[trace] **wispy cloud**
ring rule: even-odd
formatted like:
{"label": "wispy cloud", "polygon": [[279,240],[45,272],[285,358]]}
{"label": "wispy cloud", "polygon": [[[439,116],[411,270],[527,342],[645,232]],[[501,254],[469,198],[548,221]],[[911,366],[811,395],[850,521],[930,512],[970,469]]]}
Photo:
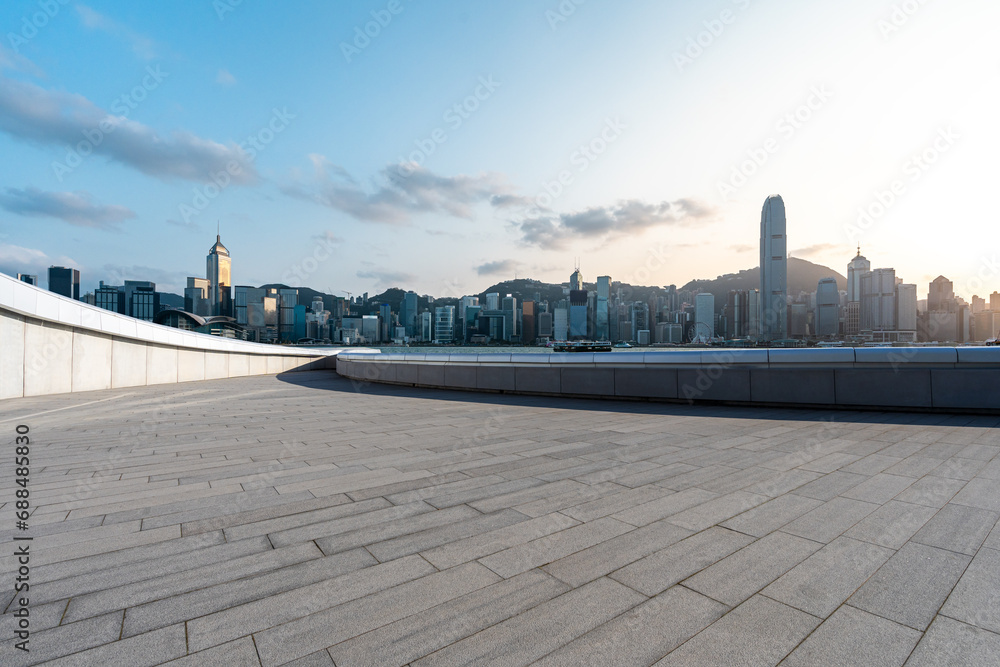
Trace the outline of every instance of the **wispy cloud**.
{"label": "wispy cloud", "polygon": [[229,87],[235,85],[237,82],[236,78],[226,69],[220,69],[217,74],[216,82],[224,86]]}
{"label": "wispy cloud", "polygon": [[790,252],[789,255],[801,258],[805,258],[824,254],[832,251],[843,250],[843,247],[836,244],[826,243],[822,243],[809,246],[796,250]]}
{"label": "wispy cloud", "polygon": [[444,213],[458,218],[471,219],[475,205],[487,202],[497,194],[504,194],[509,188],[500,176],[493,174],[447,177],[438,175],[417,165],[389,165],[379,172],[372,187],[365,188],[343,169],[320,155],[309,155],[315,170],[315,183],[286,185],[282,189],[287,195],[308,200],[343,212],[361,221],[391,224],[407,224],[416,214],[433,212]]}
{"label": "wispy cloud", "polygon": [[757,249],[755,246],[748,244],[737,244],[728,246],[729,250],[735,253],[745,253],[753,251]]}
{"label": "wispy cloud", "polygon": [[136,214],[126,207],[115,205],[101,205],[94,203],[92,196],[86,192],[48,192],[29,187],[25,189],[7,188],[0,192],[0,207],[9,212],[28,217],[46,217],[59,219],[74,225],[85,227],[109,229],[116,228],[118,224],[125,220],[135,218]]}
{"label": "wispy cloud", "polygon": [[376,288],[387,288],[397,286],[405,286],[418,280],[416,276],[407,272],[375,269],[357,271],[356,276],[362,279],[374,280]]}
{"label": "wispy cloud", "polygon": [[234,142],[225,145],[199,137],[189,132],[178,131],[166,137],[146,125],[107,113],[82,96],[59,91],[46,90],[33,84],[14,80],[0,75],[0,130],[18,139],[44,145],[73,146],[86,140],[94,154],[101,155],[160,179],[210,180],[211,174],[227,170],[227,163],[236,162],[241,168],[232,178],[233,182],[243,184],[255,183],[258,178],[256,170],[243,151]]}
{"label": "wispy cloud", "polygon": [[47,280],[47,271],[49,267],[54,265],[75,268],[81,268],[77,262],[66,256],[53,257],[38,249],[0,243],[0,272],[14,276],[18,273],[38,275],[41,283],[45,284]]}
{"label": "wispy cloud", "polygon": [[127,42],[138,57],[147,60],[155,58],[157,54],[152,40],[138,33],[127,26],[104,15],[85,5],[76,5],[76,9],[84,26],[91,29],[102,31]]}
{"label": "wispy cloud", "polygon": [[103,276],[102,280],[109,284],[116,285],[122,285],[125,280],[151,281],[155,283],[158,291],[169,292],[183,294],[183,290],[186,285],[186,278],[188,274],[182,271],[160,269],[160,268],[139,265],[123,266],[108,263],[102,267]]}
{"label": "wispy cloud", "polygon": [[505,259],[485,263],[476,267],[477,274],[482,276],[486,275],[505,274],[510,275],[517,271],[521,263],[511,259]]}
{"label": "wispy cloud", "polygon": [[11,50],[0,44],[0,71],[6,70],[22,72],[38,78],[44,78],[44,72],[37,66],[27,58]]}
{"label": "wispy cloud", "polygon": [[607,239],[612,235],[634,235],[656,227],[679,226],[714,217],[715,211],[709,206],[694,199],[679,199],[673,202],[664,201],[657,204],[652,204],[637,200],[624,200],[614,206],[594,207],[575,213],[545,215],[532,219],[522,220],[514,223],[521,233],[523,243],[544,248],[560,249],[577,239]]}

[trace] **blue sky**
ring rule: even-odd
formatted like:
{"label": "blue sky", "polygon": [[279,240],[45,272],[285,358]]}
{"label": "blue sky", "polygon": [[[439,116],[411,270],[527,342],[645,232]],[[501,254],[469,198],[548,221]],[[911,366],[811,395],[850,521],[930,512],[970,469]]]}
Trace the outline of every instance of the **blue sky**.
{"label": "blue sky", "polygon": [[858,242],[874,267],[892,267],[924,297],[928,281],[943,273],[966,298],[1000,289],[999,236],[994,199],[1000,111],[1000,50],[993,34],[1000,7],[990,0],[849,0],[826,4],[773,0],[657,1],[428,2],[424,0],[271,3],[229,0],[158,3],[5,1],[0,17],[0,271],[44,274],[50,263],[80,267],[85,288],[130,279],[154,279],[162,290],[179,291],[186,276],[202,276],[217,224],[232,255],[234,284],[292,283],[327,291],[376,292],[395,285],[444,297],[472,293],[513,275],[565,282],[578,257],[587,281],[601,275],[644,284],[676,284],[756,266],[761,204],[773,192],[786,200],[791,254],[844,271]]}

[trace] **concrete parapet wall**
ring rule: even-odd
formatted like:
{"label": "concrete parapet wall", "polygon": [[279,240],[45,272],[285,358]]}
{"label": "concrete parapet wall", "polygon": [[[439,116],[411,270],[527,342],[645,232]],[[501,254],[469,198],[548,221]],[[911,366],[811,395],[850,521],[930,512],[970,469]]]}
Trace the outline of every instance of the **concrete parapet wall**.
{"label": "concrete parapet wall", "polygon": [[445,388],[532,394],[676,401],[837,408],[1000,413],[1000,348],[912,348],[881,348],[670,350],[617,353],[507,354],[389,354],[345,352],[338,357],[337,373],[354,380]]}
{"label": "concrete parapet wall", "polygon": [[316,350],[252,343],[165,327],[114,313],[57,295],[0,273],[0,399],[279,373],[292,371],[334,368],[337,350]]}

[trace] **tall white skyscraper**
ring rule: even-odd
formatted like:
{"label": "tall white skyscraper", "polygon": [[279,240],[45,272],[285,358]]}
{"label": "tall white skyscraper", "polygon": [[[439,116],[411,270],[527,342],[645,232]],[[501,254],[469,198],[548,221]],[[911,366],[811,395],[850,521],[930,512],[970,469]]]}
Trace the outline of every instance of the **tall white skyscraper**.
{"label": "tall white skyscraper", "polygon": [[860,247],[859,245],[857,256],[848,264],[847,302],[860,302],[861,298],[861,276],[871,270],[871,264],[864,256],[860,255]]}
{"label": "tall white skyscraper", "polygon": [[771,195],[764,202],[761,218],[760,257],[760,314],[759,323],[761,339],[767,341],[783,339],[787,337],[787,247],[785,206],[780,195]]}

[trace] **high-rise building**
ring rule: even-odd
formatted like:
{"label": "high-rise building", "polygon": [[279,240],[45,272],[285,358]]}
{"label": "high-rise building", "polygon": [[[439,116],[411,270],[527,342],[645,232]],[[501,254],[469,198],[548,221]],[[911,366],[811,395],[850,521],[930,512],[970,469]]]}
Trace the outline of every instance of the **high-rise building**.
{"label": "high-rise building", "polygon": [[415,337],[418,332],[418,325],[417,321],[418,315],[418,296],[415,292],[409,291],[404,294],[400,307],[400,319],[403,326],[408,337]]}
{"label": "high-rise building", "polygon": [[522,332],[521,339],[524,344],[533,344],[537,336],[536,329],[536,312],[535,308],[536,304],[534,301],[524,301],[522,304]]}
{"label": "high-rise building", "polygon": [[391,334],[393,326],[392,314],[390,304],[380,304],[379,309],[379,338],[380,342],[389,342],[391,339]]}
{"label": "high-rise building", "polygon": [[451,343],[454,339],[455,317],[455,306],[440,306],[435,308],[434,315],[434,341],[440,343]]}
{"label": "high-rise building", "polygon": [[210,284],[209,299],[211,303],[211,316],[231,316],[231,257],[229,251],[221,242],[221,236],[217,234],[217,240],[210,250],[206,259],[207,271],[207,278]]}
{"label": "high-rise building", "polygon": [[36,275],[18,273],[16,278],[20,281],[31,285],[38,286],[38,276]]}
{"label": "high-rise building", "polygon": [[124,295],[124,314],[137,319],[152,321],[159,309],[159,295],[156,291],[155,283],[148,281],[137,281],[125,280],[124,285],[121,289]]}
{"label": "high-rise building", "polygon": [[489,293],[485,295],[486,303],[485,310],[500,310],[500,297],[499,293]]}
{"label": "high-rise building", "polygon": [[79,300],[80,296],[80,272],[76,269],[52,266],[48,270],[48,290],[74,300]]}
{"label": "high-rise building", "polygon": [[771,195],[766,200],[763,207],[761,217],[760,254],[760,338],[767,341],[787,338],[787,246],[785,206],[780,195]]}
{"label": "high-rise building", "polygon": [[840,311],[839,298],[840,297],[836,279],[832,277],[821,279],[818,284],[816,298],[816,317],[815,334],[820,337],[829,338],[837,336],[839,332]]}
{"label": "high-rise building", "polygon": [[896,322],[896,328],[900,331],[916,332],[917,328],[917,285],[901,283],[896,285],[896,305],[897,309]]}
{"label": "high-rise building", "polygon": [[419,336],[422,341],[432,341],[434,329],[433,314],[429,311],[420,312],[419,319],[419,323],[418,332]]}
{"label": "high-rise building", "polygon": [[597,280],[597,290],[595,310],[595,334],[594,338],[599,341],[610,341],[609,313],[609,306],[611,279],[609,276],[599,276]]}
{"label": "high-rise building", "polygon": [[847,302],[860,302],[861,276],[867,273],[871,270],[871,264],[865,257],[860,254],[860,245],[857,254],[848,265],[847,274]]}
{"label": "high-rise building", "polygon": [[637,301],[631,304],[628,330],[631,336],[630,340],[637,342],[640,340],[640,331],[650,331],[651,329],[649,308],[648,303]]}
{"label": "high-rise building", "polygon": [[123,313],[124,309],[124,293],[116,286],[107,285],[101,280],[99,286],[94,292],[95,301],[94,305],[105,310],[117,313]]}
{"label": "high-rise building", "polygon": [[505,340],[511,341],[520,339],[519,319],[517,316],[517,299],[511,295],[506,295],[502,301],[502,307],[504,322]]}
{"label": "high-rise building", "polygon": [[211,316],[210,301],[210,283],[208,279],[204,279],[193,277],[187,277],[187,286],[184,292],[185,303],[184,310],[190,313],[204,317]]}
{"label": "high-rise building", "polygon": [[695,299],[695,339],[699,342],[706,342],[715,337],[715,299],[713,294],[709,293],[699,293]]}
{"label": "high-rise building", "polygon": [[929,312],[954,312],[957,305],[955,298],[953,287],[953,282],[942,276],[940,276],[930,283],[929,288],[927,308]]}
{"label": "high-rise building", "polygon": [[553,313],[549,312],[540,312],[537,316],[537,338],[549,339],[553,339]]}
{"label": "high-rise building", "polygon": [[989,310],[996,312],[1000,312],[1000,292],[995,291],[990,295],[989,300]]}
{"label": "high-rise building", "polygon": [[553,325],[553,330],[552,339],[556,341],[566,341],[569,333],[569,304],[563,304],[556,308],[554,312]]}
{"label": "high-rise building", "polygon": [[588,300],[588,294],[585,290],[579,289],[571,289],[569,295],[569,329],[568,340],[581,339],[586,339],[588,335],[587,325],[588,321],[588,314],[587,310]]}
{"label": "high-rise building", "polygon": [[578,266],[571,275],[569,282],[569,290],[584,290],[583,281],[583,277],[581,272]]}
{"label": "high-rise building", "polygon": [[860,330],[865,331],[893,331],[897,329],[896,282],[895,272],[893,268],[874,269],[863,275],[861,281]]}

